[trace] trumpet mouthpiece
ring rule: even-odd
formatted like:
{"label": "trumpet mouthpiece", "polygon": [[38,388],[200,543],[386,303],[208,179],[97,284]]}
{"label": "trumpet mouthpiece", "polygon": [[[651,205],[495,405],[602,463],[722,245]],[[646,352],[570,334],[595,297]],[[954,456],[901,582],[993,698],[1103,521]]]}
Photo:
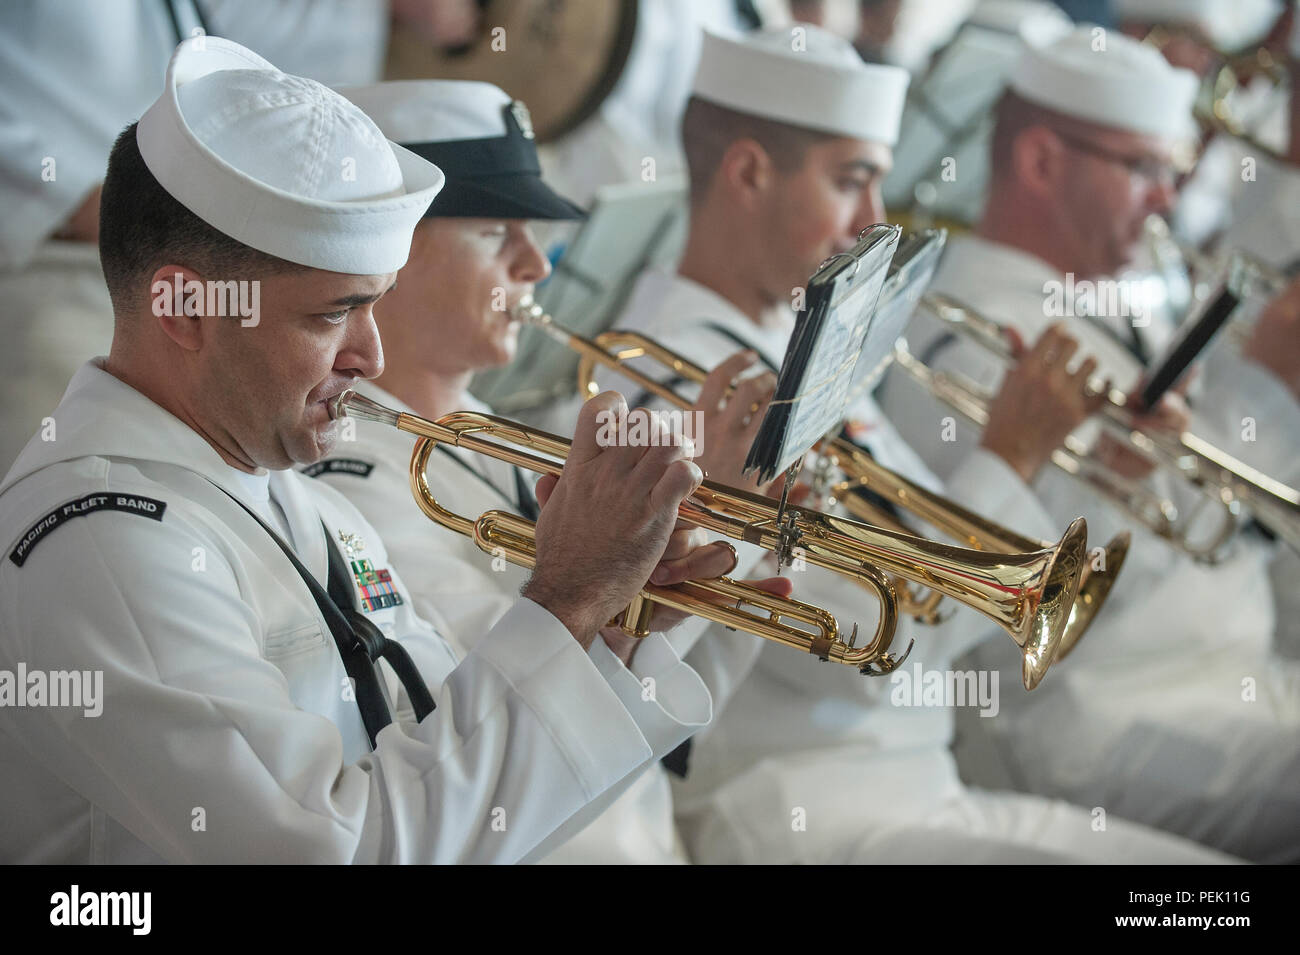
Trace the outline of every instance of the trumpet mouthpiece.
{"label": "trumpet mouthpiece", "polygon": [[332,419],[337,420],[347,417],[373,421],[396,427],[400,413],[350,389],[328,401],[327,407]]}
{"label": "trumpet mouthpiece", "polygon": [[524,324],[538,328],[562,346],[570,347],[573,338],[572,334],[556,324],[551,315],[547,314],[542,306],[538,304],[530,293],[523,296],[510,310],[512,317]]}
{"label": "trumpet mouthpiece", "polygon": [[343,417],[347,416],[346,402],[353,394],[352,390],[347,390],[332,398],[327,401],[327,409],[332,420],[337,420]]}
{"label": "trumpet mouthpiece", "polygon": [[544,325],[549,324],[550,318],[536,301],[531,293],[526,293],[509,309],[511,316],[516,319],[527,324]]}

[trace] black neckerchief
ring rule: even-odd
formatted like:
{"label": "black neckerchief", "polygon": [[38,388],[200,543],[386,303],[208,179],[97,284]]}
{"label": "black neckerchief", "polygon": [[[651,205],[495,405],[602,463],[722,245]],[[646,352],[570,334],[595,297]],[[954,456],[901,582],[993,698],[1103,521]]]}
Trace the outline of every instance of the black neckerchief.
{"label": "black neckerchief", "polygon": [[398,676],[410,699],[418,723],[436,708],[436,703],[414,663],[401,645],[389,639],[355,607],[354,594],[343,559],[331,542],[328,529],[322,522],[329,562],[328,591],[322,587],[311,572],[303,565],[287,542],[247,505],[225,489],[220,488],[259,524],[281,549],[308,588],[335,641],[346,670],[354,685],[356,701],[373,750],[378,733],[392,721],[375,665],[380,656],[387,660]]}

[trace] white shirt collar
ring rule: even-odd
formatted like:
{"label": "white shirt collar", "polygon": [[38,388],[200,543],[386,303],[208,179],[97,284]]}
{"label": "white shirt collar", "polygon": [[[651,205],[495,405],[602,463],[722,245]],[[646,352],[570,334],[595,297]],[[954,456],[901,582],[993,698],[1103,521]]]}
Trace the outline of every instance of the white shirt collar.
{"label": "white shirt collar", "polygon": [[658,269],[649,269],[638,279],[619,327],[655,336],[673,337],[679,333],[697,330],[706,323],[724,328],[779,366],[794,325],[794,314],[789,308],[777,307],[767,310],[757,324],[718,292],[682,275]]}

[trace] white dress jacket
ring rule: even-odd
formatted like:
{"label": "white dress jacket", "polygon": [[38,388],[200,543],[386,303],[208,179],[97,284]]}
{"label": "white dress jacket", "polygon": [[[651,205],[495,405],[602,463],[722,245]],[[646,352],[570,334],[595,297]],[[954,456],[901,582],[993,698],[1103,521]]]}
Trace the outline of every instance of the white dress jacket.
{"label": "white dress jacket", "polygon": [[[303,470],[347,497],[381,533],[396,564],[404,568],[416,612],[436,615],[449,629],[439,628],[458,653],[467,653],[514,605],[530,571],[507,560],[503,552],[485,553],[468,537],[437,526],[419,511],[409,489],[408,466],[414,443],[413,436],[374,422],[357,421],[352,439],[340,442],[329,457]],[[548,862],[603,864],[655,864],[687,861],[677,844],[668,782],[662,768],[654,764],[598,818],[544,859]],[[433,451],[426,471],[429,486],[441,505],[472,520],[491,508],[525,514],[537,475],[481,454],[443,445]],[[640,643],[628,672],[598,638],[590,654],[604,670],[634,681],[642,695],[654,697],[659,707],[644,701],[644,716],[655,713],[664,718],[663,740],[677,733],[677,721],[669,714],[699,712],[702,726],[708,711],[699,696],[699,680],[662,634],[652,634]],[[358,390],[387,406],[403,411],[413,410],[377,386],[367,383]],[[465,393],[458,410],[491,413],[491,409]],[[701,622],[684,622],[677,630],[702,630]],[[561,432],[572,432],[573,418]],[[674,644],[683,635],[674,631]]]}
{"label": "white dress jacket", "polygon": [[[681,695],[688,718],[677,722],[641,700],[641,684],[626,671],[596,662],[547,610],[520,598],[462,660],[413,606],[408,589],[371,525],[332,488],[288,470],[251,475],[230,468],[196,432],[106,371],[98,359],[79,370],[55,414],[55,434],[35,437],[0,487],[0,524],[6,543],[0,575],[0,673],[82,671],[103,673],[99,715],[75,706],[0,706],[0,859],[10,862],[289,861],[334,862],[506,862],[519,860],[568,819],[709,718],[703,685]],[[232,493],[273,525],[281,516],[300,560],[324,584],[327,564],[326,527],[335,548],[347,534],[354,557],[389,575],[388,588],[401,602],[365,615],[410,653],[437,701],[437,709],[417,725],[407,696],[385,662],[379,666],[394,718],[370,748],[338,650],[308,589],[273,539],[234,501]]]}

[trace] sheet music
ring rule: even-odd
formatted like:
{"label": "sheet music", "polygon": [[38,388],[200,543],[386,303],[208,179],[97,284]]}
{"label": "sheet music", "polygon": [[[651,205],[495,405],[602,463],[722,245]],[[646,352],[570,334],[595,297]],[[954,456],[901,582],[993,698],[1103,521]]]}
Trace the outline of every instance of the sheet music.
{"label": "sheet music", "polygon": [[779,374],[776,392],[746,462],[746,470],[757,468],[765,481],[788,468],[842,419],[855,382],[854,371],[874,329],[873,317],[901,231],[897,226],[872,226],[852,251],[829,259],[809,281],[804,309],[800,312]]}
{"label": "sheet music", "polygon": [[903,239],[891,263],[876,309],[871,330],[854,371],[854,382],[849,398],[850,404],[861,395],[873,389],[893,359],[895,342],[902,334],[934,276],[946,242],[947,230],[939,229],[913,233]]}

